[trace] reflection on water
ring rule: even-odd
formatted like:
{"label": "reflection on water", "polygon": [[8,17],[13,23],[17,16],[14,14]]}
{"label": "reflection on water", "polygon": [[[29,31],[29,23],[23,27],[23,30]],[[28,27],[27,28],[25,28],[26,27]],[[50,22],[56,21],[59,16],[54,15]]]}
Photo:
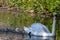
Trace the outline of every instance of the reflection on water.
{"label": "reflection on water", "polygon": [[41,37],[31,36],[31,38],[28,36],[25,37],[29,40],[56,40],[56,38],[54,37]]}
{"label": "reflection on water", "polygon": [[29,37],[28,35],[22,35],[14,34],[8,33],[10,34],[0,34],[0,40],[55,40],[55,38],[53,37],[37,37],[33,36]]}

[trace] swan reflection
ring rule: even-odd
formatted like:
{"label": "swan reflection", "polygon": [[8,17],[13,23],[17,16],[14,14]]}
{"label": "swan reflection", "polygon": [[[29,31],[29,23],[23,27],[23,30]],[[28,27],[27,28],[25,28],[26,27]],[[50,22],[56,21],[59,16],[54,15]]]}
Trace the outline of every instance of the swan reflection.
{"label": "swan reflection", "polygon": [[24,40],[56,40],[56,37],[42,37],[30,36],[32,37],[27,36]]}

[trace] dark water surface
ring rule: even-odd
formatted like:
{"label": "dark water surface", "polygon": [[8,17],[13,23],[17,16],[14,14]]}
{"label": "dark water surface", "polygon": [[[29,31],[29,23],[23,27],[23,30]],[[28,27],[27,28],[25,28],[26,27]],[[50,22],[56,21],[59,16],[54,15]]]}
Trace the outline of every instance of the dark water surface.
{"label": "dark water surface", "polygon": [[0,40],[56,40],[56,38],[52,37],[37,37],[33,36],[29,37],[28,35],[23,35],[19,34],[21,35],[15,34],[10,34],[12,33],[7,34],[3,33],[5,34],[1,33],[0,34]]}

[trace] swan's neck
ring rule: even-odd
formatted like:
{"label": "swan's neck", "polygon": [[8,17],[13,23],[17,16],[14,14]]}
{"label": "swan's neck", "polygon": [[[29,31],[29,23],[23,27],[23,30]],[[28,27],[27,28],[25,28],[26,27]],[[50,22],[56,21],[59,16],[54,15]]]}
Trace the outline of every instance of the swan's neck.
{"label": "swan's neck", "polygon": [[53,20],[52,31],[52,35],[55,35],[55,29],[56,21],[56,17],[54,15]]}

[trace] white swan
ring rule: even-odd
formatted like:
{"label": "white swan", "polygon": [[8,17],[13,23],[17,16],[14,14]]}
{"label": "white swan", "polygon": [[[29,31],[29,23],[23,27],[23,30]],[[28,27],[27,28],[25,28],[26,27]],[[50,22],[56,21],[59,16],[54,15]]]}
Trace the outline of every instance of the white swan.
{"label": "white swan", "polygon": [[52,31],[52,32],[51,34],[47,27],[40,23],[35,23],[30,26],[32,27],[26,28],[28,27],[24,27],[25,32],[27,33],[31,32],[31,35],[38,36],[55,36],[55,30],[56,18],[54,14],[53,20]]}

